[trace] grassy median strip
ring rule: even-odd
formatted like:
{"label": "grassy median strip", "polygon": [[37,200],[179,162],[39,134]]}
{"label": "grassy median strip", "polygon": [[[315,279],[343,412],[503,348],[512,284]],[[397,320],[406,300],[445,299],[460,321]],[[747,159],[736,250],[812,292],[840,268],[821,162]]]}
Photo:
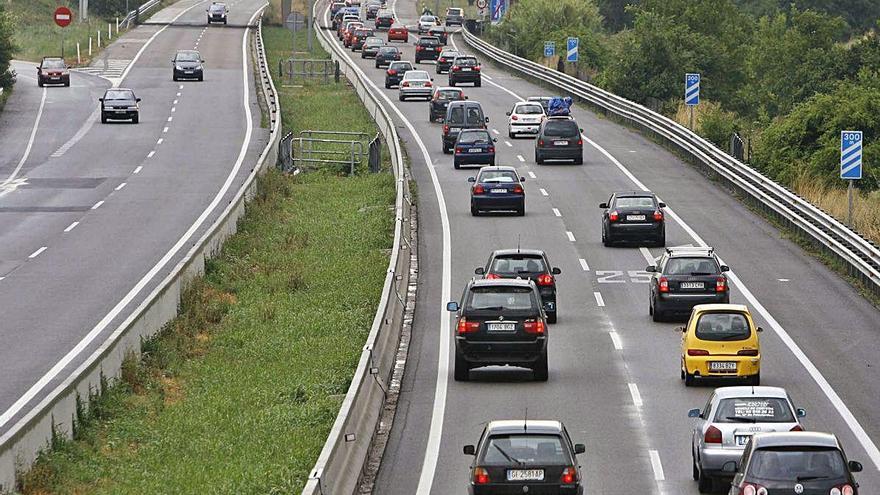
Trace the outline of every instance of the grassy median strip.
{"label": "grassy median strip", "polygon": [[[143,344],[143,359],[126,361],[122,380],[93,401],[89,414],[84,413],[74,441],[58,441],[21,480],[23,493],[132,494],[157,493],[296,493],[302,488],[326,438],[348,386],[375,312],[387,266],[393,231],[394,180],[389,172],[346,177],[320,172],[286,176],[271,170],[263,179],[238,233],[228,240],[221,255],[209,263],[205,278],[195,281],[185,295],[180,316],[157,337]],[[372,122],[345,84],[318,85],[286,94],[282,101],[289,130],[327,126],[372,129]],[[272,53],[280,53],[284,32],[266,38]]]}

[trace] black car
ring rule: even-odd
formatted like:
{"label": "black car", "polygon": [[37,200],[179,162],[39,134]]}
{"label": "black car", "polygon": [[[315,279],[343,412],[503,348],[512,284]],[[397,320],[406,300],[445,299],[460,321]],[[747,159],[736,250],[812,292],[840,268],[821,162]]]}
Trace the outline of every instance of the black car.
{"label": "black car", "polygon": [[454,58],[459,55],[459,51],[452,49],[443,49],[438,57],[436,65],[436,73],[439,74],[449,71],[452,65]]}
{"label": "black car", "polygon": [[526,178],[518,176],[516,171],[513,167],[505,166],[487,166],[481,168],[477,176],[468,178],[468,182],[472,183],[470,208],[472,216],[477,216],[486,211],[514,211],[519,216],[525,216],[525,193],[523,183]]}
{"label": "black car", "polygon": [[386,45],[386,43],[383,39],[376,37],[367,38],[362,46],[361,53],[361,57],[364,58],[376,57],[380,49]]}
{"label": "black car", "polygon": [[375,56],[375,67],[379,68],[383,66],[389,66],[394,61],[399,61],[401,57],[401,53],[398,48],[385,45],[383,45],[378,50]]}
{"label": "black car", "polygon": [[733,495],[795,494],[810,495],[858,495],[859,484],[855,480],[852,474],[863,470],[862,464],[856,461],[848,460],[839,441],[834,434],[802,431],[759,433],[752,435],[745,448],[740,463],[729,461],[723,466],[723,470],[734,476],[729,493]]}
{"label": "black car", "polygon": [[228,9],[225,3],[219,2],[214,2],[206,9],[207,15],[207,24],[218,23],[222,22],[224,25],[227,24],[227,19]]}
{"label": "black car", "polygon": [[448,26],[455,25],[462,26],[464,19],[464,14],[462,8],[450,8],[452,7],[446,9],[445,25]]}
{"label": "black car", "polygon": [[195,50],[178,50],[171,62],[173,67],[173,80],[177,81],[180,79],[195,79],[199,81],[204,81],[203,60],[199,52]]}
{"label": "black car", "polygon": [[394,23],[394,17],[392,12],[386,11],[380,11],[376,17],[375,24],[376,29],[379,30],[389,29]]}
{"label": "black car", "polygon": [[721,264],[711,247],[667,247],[657,264],[645,268],[651,275],[649,294],[649,312],[655,321],[661,321],[669,315],[689,316],[694,306],[700,304],[729,303],[729,282],[724,273],[730,269]]}
{"label": "black car", "polygon": [[634,191],[632,192],[617,192],[612,194],[608,201],[598,206],[603,209],[602,230],[602,242],[605,247],[619,241],[649,242],[661,247],[665,245],[665,216],[662,209],[666,207],[665,203],[660,202],[652,192]]}
{"label": "black car", "polygon": [[472,83],[476,87],[481,87],[481,66],[476,57],[468,55],[463,55],[459,54],[454,58],[448,74],[448,81],[450,86],[454,86],[461,83]]}
{"label": "black car", "polygon": [[469,495],[525,494],[583,495],[583,488],[576,456],[585,452],[587,448],[582,444],[573,444],[568,432],[562,423],[558,421],[524,419],[514,420],[491,421],[486,426],[477,445],[465,445],[462,453],[475,457],[470,467]]}
{"label": "black car", "polygon": [[486,129],[486,124],[489,120],[484,114],[482,107],[479,102],[471,101],[453,101],[448,104],[444,121],[442,140],[442,148],[444,153],[450,153],[454,144],[458,137],[458,133],[465,129]]}
{"label": "black car", "polygon": [[372,29],[356,28],[352,33],[350,40],[350,47],[353,52],[357,51],[362,49],[367,39],[374,37],[374,32]]}
{"label": "black car", "polygon": [[542,123],[536,140],[535,157],[536,164],[544,164],[546,160],[571,160],[578,165],[583,164],[583,141],[581,135],[582,130],[574,119],[567,117],[549,117]]}
{"label": "black car", "polygon": [[483,129],[468,129],[460,132],[457,140],[454,146],[454,168],[457,169],[464,165],[485,165],[494,166],[495,162],[495,145],[496,139],[492,137],[488,131]]}
{"label": "black car", "polygon": [[448,42],[448,36],[449,34],[445,28],[441,26],[437,26],[429,29],[428,35],[437,37],[440,43],[444,46],[446,46]]}
{"label": "black car", "polygon": [[101,122],[106,124],[108,120],[129,120],[136,125],[139,121],[139,104],[140,100],[131,89],[117,88],[106,89],[104,96],[99,98],[101,113]]}
{"label": "black car", "polygon": [[440,41],[435,36],[422,36],[416,44],[415,62],[419,63],[424,60],[436,60],[439,56],[441,49]]}
{"label": "black car", "polygon": [[548,381],[547,329],[538,291],[534,283],[528,280],[506,279],[490,280],[471,280],[464,289],[461,302],[448,302],[446,310],[456,313],[454,380],[465,381],[470,379],[470,370],[478,367],[502,365],[509,365],[533,369],[533,380]]}
{"label": "black car", "polygon": [[379,11],[381,7],[381,3],[370,3],[366,8],[366,20],[376,19]]}
{"label": "black car", "polygon": [[467,97],[461,89],[448,87],[437,87],[433,92],[431,100],[429,102],[429,121],[432,122],[444,120],[449,103],[453,101],[465,101]]}
{"label": "black car", "polygon": [[395,61],[390,63],[385,75],[385,88],[388,89],[399,85],[406,72],[415,68],[410,61]]}
{"label": "black car", "polygon": [[69,67],[63,59],[59,57],[44,57],[37,69],[37,81],[39,88],[47,84],[61,84],[67,87],[70,87],[70,74]]}
{"label": "black car", "polygon": [[481,275],[488,279],[509,278],[519,278],[531,280],[537,285],[548,322],[557,323],[557,309],[555,275],[561,274],[561,270],[556,267],[552,267],[545,252],[540,250],[522,249],[513,249],[497,250],[491,253],[485,267],[476,267],[474,274]]}

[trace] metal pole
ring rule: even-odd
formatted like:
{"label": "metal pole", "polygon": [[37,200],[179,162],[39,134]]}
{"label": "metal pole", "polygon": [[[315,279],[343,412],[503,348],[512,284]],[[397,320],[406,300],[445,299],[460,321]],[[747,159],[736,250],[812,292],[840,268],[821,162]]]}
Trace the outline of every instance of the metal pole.
{"label": "metal pole", "polygon": [[80,43],[78,42],[76,43],[77,57],[77,65],[81,65],[81,60]]}
{"label": "metal pole", "polygon": [[852,219],[853,205],[853,181],[849,179],[848,184],[848,208],[847,223],[850,228],[854,228]]}
{"label": "metal pole", "polygon": [[307,25],[307,45],[309,54],[313,51],[312,31],[312,25],[313,21],[312,16],[314,5],[314,0],[309,0],[307,7],[306,19]]}
{"label": "metal pole", "polygon": [[694,129],[694,107],[693,105],[689,105],[689,128],[692,132]]}

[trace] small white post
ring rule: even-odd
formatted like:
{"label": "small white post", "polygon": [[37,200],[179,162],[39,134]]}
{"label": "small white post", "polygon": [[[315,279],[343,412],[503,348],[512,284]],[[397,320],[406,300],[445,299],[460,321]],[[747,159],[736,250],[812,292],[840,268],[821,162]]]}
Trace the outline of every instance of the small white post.
{"label": "small white post", "polygon": [[91,58],[92,54],[93,37],[92,39],[91,35],[89,38],[88,53],[89,58]]}
{"label": "small white post", "polygon": [[119,30],[119,19],[117,16],[115,19],[116,27],[116,32],[118,36]]}
{"label": "small white post", "polygon": [[101,33],[100,29],[98,30],[97,31],[97,47],[100,48],[101,48],[102,45],[101,40]]}
{"label": "small white post", "polygon": [[81,58],[80,43],[78,42],[76,43],[77,59],[77,65],[79,65],[83,62],[81,62]]}
{"label": "small white post", "polygon": [[112,40],[112,24],[110,23],[108,23],[108,38],[107,36],[108,42],[111,40]]}

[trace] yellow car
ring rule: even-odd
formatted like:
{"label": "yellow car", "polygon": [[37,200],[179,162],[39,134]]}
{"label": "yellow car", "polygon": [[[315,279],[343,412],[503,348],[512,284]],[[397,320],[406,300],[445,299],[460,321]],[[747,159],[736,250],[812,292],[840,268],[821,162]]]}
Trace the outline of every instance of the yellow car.
{"label": "yellow car", "polygon": [[681,363],[681,377],[687,386],[692,386],[696,378],[727,379],[743,380],[754,386],[760,385],[760,347],[758,333],[763,330],[755,325],[749,310],[745,305],[727,304],[703,304],[694,307],[687,325],[678,329],[682,332]]}

